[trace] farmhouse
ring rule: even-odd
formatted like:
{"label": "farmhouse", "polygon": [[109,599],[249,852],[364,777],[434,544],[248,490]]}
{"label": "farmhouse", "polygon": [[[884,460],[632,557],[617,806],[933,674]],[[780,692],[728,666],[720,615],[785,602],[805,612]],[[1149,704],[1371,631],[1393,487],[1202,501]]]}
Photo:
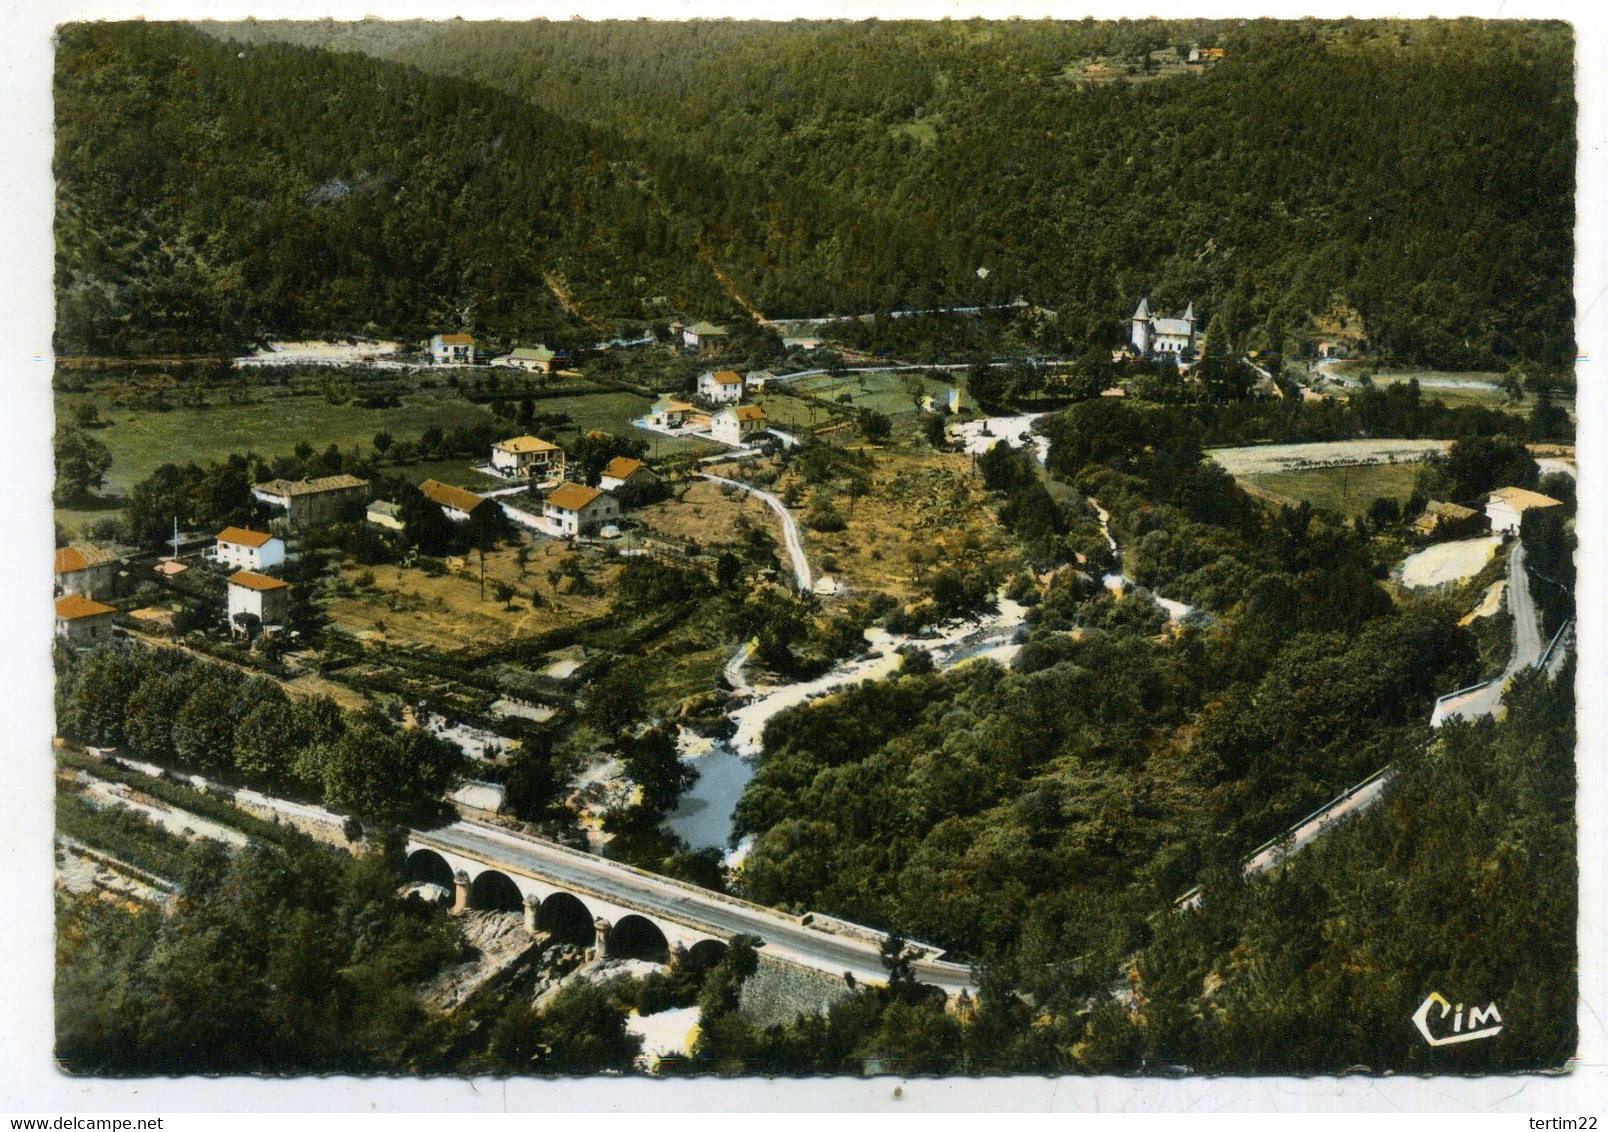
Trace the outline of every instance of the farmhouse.
{"label": "farmhouse", "polygon": [[628,496],[652,487],[658,482],[657,477],[645,464],[638,460],[620,456],[613,459],[602,470],[598,486],[602,491]]}
{"label": "farmhouse", "polygon": [[475,364],[475,344],[473,336],[469,334],[436,334],[431,338],[429,347],[432,359],[437,364]]}
{"label": "farmhouse", "polygon": [[710,434],[713,439],[735,447],[743,445],[754,435],[766,427],[764,410],[755,405],[730,406],[713,416],[711,420]]}
{"label": "farmhouse", "polygon": [[1142,357],[1165,353],[1175,355],[1195,350],[1197,341],[1196,327],[1197,319],[1191,302],[1181,318],[1161,318],[1151,316],[1146,297],[1140,303],[1132,319],[1132,345]]}
{"label": "farmhouse", "polygon": [[118,554],[108,549],[86,543],[79,543],[56,549],[54,558],[55,588],[59,594],[72,594],[92,598],[110,596],[115,592],[119,562]]}
{"label": "farmhouse", "polygon": [[1525,489],[1509,486],[1491,493],[1484,511],[1490,520],[1492,533],[1518,532],[1524,512],[1562,506],[1562,501]]}
{"label": "farmhouse", "polygon": [[700,321],[681,330],[684,346],[704,354],[716,353],[726,347],[729,341],[729,331],[727,327]]}
{"label": "farmhouse", "polygon": [[287,556],[284,541],[270,534],[230,525],[218,534],[216,544],[209,555],[216,561],[239,569],[252,570],[268,569],[282,564]]}
{"label": "farmhouse", "polygon": [[518,347],[509,354],[498,359],[496,364],[550,375],[556,369],[558,354],[539,343],[536,347]]}
{"label": "farmhouse", "polygon": [[741,399],[745,385],[744,379],[734,371],[723,370],[705,373],[699,376],[697,387],[698,396],[713,404],[724,404],[735,403]]}
{"label": "farmhouse", "polygon": [[74,646],[91,644],[110,638],[112,631],[112,619],[116,611],[113,607],[79,594],[68,594],[57,599],[55,603],[55,631],[57,637]]}
{"label": "farmhouse", "polygon": [[549,532],[561,536],[568,536],[592,533],[603,524],[620,516],[620,505],[614,497],[598,489],[565,482],[545,498],[543,508],[543,520]]}
{"label": "farmhouse", "polygon": [[369,486],[367,481],[348,474],[293,481],[278,479],[252,486],[254,498],[285,511],[285,521],[293,528],[302,528],[355,515],[365,501]]}
{"label": "farmhouse", "polygon": [[565,471],[565,452],[558,446],[529,434],[497,442],[491,447],[491,467],[501,475],[520,478],[562,479]]}
{"label": "farmhouse", "polygon": [[420,491],[429,499],[441,506],[443,511],[449,519],[455,522],[467,522],[475,510],[486,502],[485,498],[463,489],[442,483],[433,479],[428,479],[419,485]]}
{"label": "farmhouse", "polygon": [[763,390],[768,382],[775,379],[775,374],[767,370],[750,371],[744,375],[744,390],[753,391]]}
{"label": "farmhouse", "polygon": [[663,397],[653,405],[649,412],[648,419],[649,424],[658,428],[680,428],[692,423],[688,420],[699,414],[698,406],[670,397]]}
{"label": "farmhouse", "polygon": [[282,580],[247,571],[240,571],[230,576],[227,594],[227,613],[231,632],[252,636],[256,629],[271,630],[284,625],[289,605],[290,585]]}

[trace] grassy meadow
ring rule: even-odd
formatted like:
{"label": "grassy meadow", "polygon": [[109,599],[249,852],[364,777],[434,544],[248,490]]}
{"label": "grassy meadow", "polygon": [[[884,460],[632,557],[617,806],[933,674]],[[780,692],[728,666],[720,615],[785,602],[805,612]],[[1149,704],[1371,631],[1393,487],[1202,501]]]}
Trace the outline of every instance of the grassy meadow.
{"label": "grassy meadow", "polygon": [[1391,497],[1403,502],[1410,496],[1419,466],[1416,462],[1297,470],[1293,471],[1261,473],[1236,477],[1240,483],[1255,494],[1292,504],[1309,501],[1314,508],[1323,508],[1347,516],[1362,515],[1377,497]]}

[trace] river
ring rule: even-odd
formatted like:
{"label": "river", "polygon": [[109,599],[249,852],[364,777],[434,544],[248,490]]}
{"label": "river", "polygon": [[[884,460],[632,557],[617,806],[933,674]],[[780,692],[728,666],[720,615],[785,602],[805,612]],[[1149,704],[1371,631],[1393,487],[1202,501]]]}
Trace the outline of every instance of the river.
{"label": "river", "polygon": [[[749,685],[735,656],[726,673],[734,687],[749,689],[752,696],[728,713],[737,728],[729,740],[713,740],[682,730],[679,741],[684,761],[698,770],[697,782],[684,793],[676,810],[667,817],[664,825],[694,848],[728,848],[735,806],[754,771],[766,724],[779,712],[865,681],[883,679],[897,672],[903,660],[898,650],[909,645],[929,652],[938,668],[948,668],[969,660],[990,659],[1006,665],[1019,647],[1015,639],[1025,620],[1027,607],[1000,595],[993,610],[975,618],[949,622],[923,636],[896,635],[876,626],[864,631],[868,649],[862,655],[843,662],[813,680],[774,685]],[[726,853],[727,865],[739,864],[749,849],[747,842]]]}
{"label": "river", "polygon": [[[1016,637],[1025,622],[1026,607],[999,595],[992,611],[975,618],[950,622],[922,636],[895,635],[877,626],[865,630],[866,652],[837,665],[817,679],[776,685],[750,684],[744,668],[752,647],[746,642],[726,665],[725,676],[741,702],[728,715],[737,728],[729,740],[712,740],[682,729],[679,739],[683,760],[698,770],[698,777],[663,824],[695,849],[723,849],[727,866],[739,865],[751,847],[751,838],[731,849],[732,819],[738,801],[753,775],[766,723],[781,711],[863,681],[884,679],[896,672],[903,661],[897,650],[910,645],[927,650],[940,670],[969,660],[988,659],[1007,666],[1020,647]],[[1014,416],[970,422],[962,430],[969,447],[1003,440],[1014,447],[1032,443],[1041,464],[1047,457],[1048,440],[1031,432],[1034,416]],[[1151,595],[1176,623],[1196,611],[1187,604]],[[1091,499],[1108,544],[1116,550],[1107,512]],[[1119,573],[1105,576],[1105,587],[1120,594],[1133,583]]]}

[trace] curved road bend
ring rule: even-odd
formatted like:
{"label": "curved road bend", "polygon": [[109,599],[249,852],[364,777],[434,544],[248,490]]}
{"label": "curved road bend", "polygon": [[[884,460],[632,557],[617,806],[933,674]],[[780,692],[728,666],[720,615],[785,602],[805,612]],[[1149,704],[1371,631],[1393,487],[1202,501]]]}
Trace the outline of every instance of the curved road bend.
{"label": "curved road bend", "polygon": [[1539,662],[1544,647],[1537,612],[1530,589],[1528,573],[1524,566],[1524,547],[1516,540],[1509,556],[1507,572],[1507,602],[1513,625],[1513,643],[1508,663],[1501,675],[1464,696],[1443,703],[1440,710],[1440,720],[1462,719],[1472,720],[1485,716],[1494,716],[1500,711],[1506,686],[1516,673]]}
{"label": "curved road bend", "polygon": [[781,517],[786,548],[790,557],[798,588],[802,592],[809,593],[812,588],[812,577],[795,520],[780,499],[769,493],[742,482],[706,473],[699,473],[700,478],[724,485],[728,485],[758,497],[766,503]]}
{"label": "curved road bend", "polygon": [[[784,913],[657,876],[575,850],[498,829],[460,821],[445,828],[411,834],[414,843],[441,847],[487,862],[490,866],[525,872],[585,896],[588,892],[633,908],[718,934],[753,934],[765,941],[763,953],[833,975],[852,972],[858,980],[880,983],[887,979],[877,944],[811,929]],[[968,966],[935,960],[919,960],[912,965],[918,980],[954,995],[963,989],[975,996],[977,989]]]}

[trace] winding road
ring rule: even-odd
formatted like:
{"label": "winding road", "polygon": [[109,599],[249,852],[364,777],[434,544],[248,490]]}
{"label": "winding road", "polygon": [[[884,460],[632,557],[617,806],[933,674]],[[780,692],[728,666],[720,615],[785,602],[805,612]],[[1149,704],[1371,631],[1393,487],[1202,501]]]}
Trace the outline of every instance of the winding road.
{"label": "winding road", "polygon": [[[1538,615],[1530,591],[1521,543],[1515,543],[1508,560],[1508,600],[1513,619],[1513,648],[1507,665],[1500,675],[1480,685],[1440,698],[1429,723],[1433,728],[1451,719],[1472,720],[1500,712],[1503,694],[1510,680],[1521,670],[1535,666],[1543,659],[1543,646]],[[1363,810],[1380,798],[1394,774],[1394,763],[1329,802],[1253,852],[1242,864],[1247,876],[1267,870],[1333,828],[1340,819]],[[1181,911],[1197,907],[1201,899],[1198,887],[1183,895],[1176,904]],[[1561,649],[1549,669],[1549,675],[1555,673]]]}
{"label": "winding road", "polygon": [[780,499],[769,493],[742,482],[708,473],[699,473],[700,478],[723,485],[727,485],[760,498],[778,514],[782,521],[785,546],[790,558],[798,589],[805,593],[811,592],[813,584],[812,577],[795,520]]}

